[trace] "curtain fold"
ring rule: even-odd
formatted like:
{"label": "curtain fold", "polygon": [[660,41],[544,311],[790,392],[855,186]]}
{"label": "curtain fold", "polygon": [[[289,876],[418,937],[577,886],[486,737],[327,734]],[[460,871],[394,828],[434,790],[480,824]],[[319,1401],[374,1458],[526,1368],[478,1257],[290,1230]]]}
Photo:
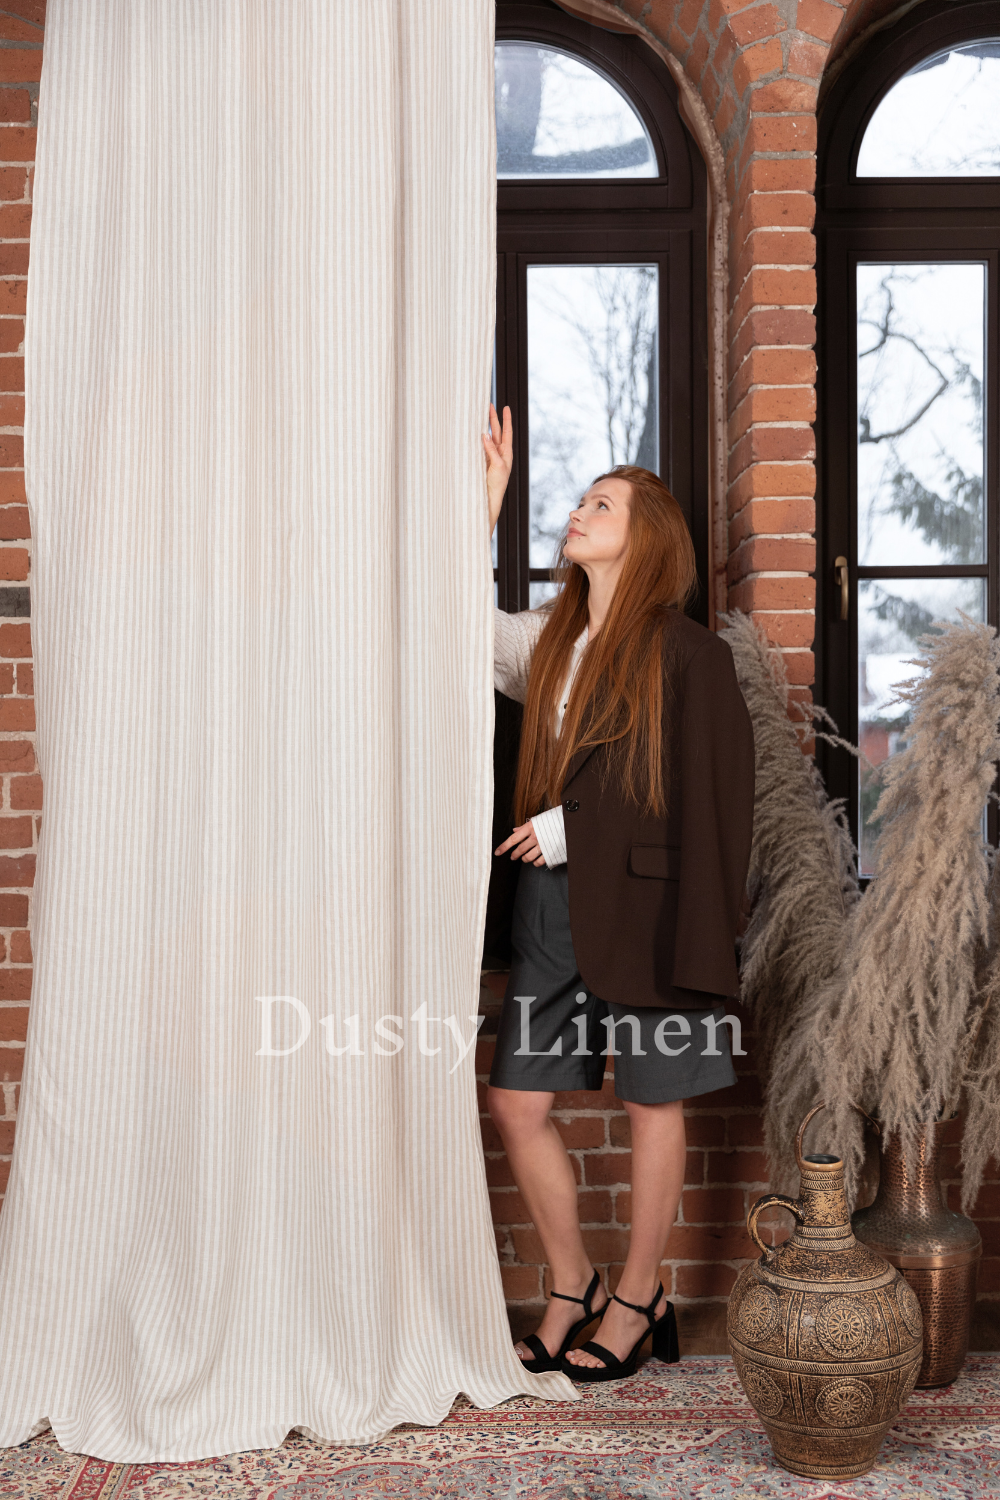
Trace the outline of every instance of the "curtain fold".
{"label": "curtain fold", "polygon": [[293,1426],[332,1443],[374,1440],[400,1421],[439,1422],[459,1390],[484,1407],[519,1392],[572,1400],[568,1379],[526,1374],[510,1346],[478,1137],[473,1050],[490,838],[492,589],[479,433],[489,393],[495,263],[491,0],[48,0],[26,332],[26,475],[33,544],[32,632],[44,806],[33,919],[35,966],[20,1119],[0,1233],[0,1445],[18,1444],[50,1422],[62,1447],[116,1461],[183,1460],[279,1444]]}

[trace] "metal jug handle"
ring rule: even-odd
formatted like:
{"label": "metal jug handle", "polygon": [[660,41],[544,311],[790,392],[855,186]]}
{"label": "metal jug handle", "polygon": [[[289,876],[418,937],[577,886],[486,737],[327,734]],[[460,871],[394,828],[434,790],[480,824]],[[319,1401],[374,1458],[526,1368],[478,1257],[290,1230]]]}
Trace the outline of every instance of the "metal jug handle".
{"label": "metal jug handle", "polygon": [[792,1213],[800,1224],[805,1224],[805,1213],[800,1202],[780,1194],[770,1194],[761,1198],[753,1205],[748,1214],[746,1224],[750,1237],[766,1257],[770,1258],[778,1247],[767,1246],[761,1238],[757,1229],[757,1217],[767,1207],[782,1206]]}
{"label": "metal jug handle", "polygon": [[[802,1153],[802,1147],[806,1129],[817,1114],[826,1107],[826,1101],[820,1101],[806,1116],[802,1122],[797,1133],[795,1143],[795,1152],[796,1162],[800,1172],[809,1170],[809,1164],[804,1159]],[[857,1104],[852,1101],[852,1107],[868,1121],[877,1135],[880,1134],[880,1128],[876,1121]]]}

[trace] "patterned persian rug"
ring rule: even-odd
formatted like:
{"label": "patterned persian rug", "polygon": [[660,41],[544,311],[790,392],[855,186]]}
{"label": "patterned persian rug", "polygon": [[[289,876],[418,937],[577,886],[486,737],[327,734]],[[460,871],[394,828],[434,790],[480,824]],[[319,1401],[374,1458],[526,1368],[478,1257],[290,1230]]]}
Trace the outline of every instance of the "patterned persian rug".
{"label": "patterned persian rug", "polygon": [[726,1357],[689,1358],[671,1367],[650,1358],[633,1379],[585,1389],[581,1402],[555,1405],[520,1397],[490,1411],[476,1411],[462,1397],[438,1428],[403,1427],[369,1448],[328,1449],[296,1434],[275,1450],[249,1451],[187,1464],[120,1465],[63,1453],[50,1432],[0,1454],[1,1500],[216,1500],[323,1500],[327,1497],[403,1497],[413,1500],[518,1500],[628,1500],[834,1500],[996,1500],[1000,1493],[1000,1355],[974,1355],[957,1382],[945,1390],[915,1393],[885,1441],[877,1467],[861,1479],[837,1486],[796,1479],[773,1463],[767,1441]]}

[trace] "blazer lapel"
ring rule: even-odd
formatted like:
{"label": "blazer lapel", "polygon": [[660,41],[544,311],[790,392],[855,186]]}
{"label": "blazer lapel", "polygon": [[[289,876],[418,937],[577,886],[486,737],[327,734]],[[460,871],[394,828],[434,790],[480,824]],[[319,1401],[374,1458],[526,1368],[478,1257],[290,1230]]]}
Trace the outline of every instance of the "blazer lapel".
{"label": "blazer lapel", "polygon": [[598,747],[593,745],[577,750],[569,763],[563,786],[564,791],[569,784],[582,768],[585,763]]}

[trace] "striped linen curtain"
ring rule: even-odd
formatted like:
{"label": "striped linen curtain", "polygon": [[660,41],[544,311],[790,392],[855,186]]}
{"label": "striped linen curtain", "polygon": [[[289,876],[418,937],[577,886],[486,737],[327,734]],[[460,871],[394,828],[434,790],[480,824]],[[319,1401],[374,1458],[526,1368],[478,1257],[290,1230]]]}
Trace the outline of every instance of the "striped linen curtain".
{"label": "striped linen curtain", "polygon": [[565,1377],[526,1375],[510,1346],[478,1137],[472,1041],[489,859],[492,593],[481,444],[491,355],[494,228],[491,0],[48,0],[28,299],[26,470],[33,543],[33,638],[44,806],[34,911],[34,988],[11,1184],[0,1223],[0,1445],[18,1444],[50,1423],[62,1447],[114,1461],[184,1460],[279,1444],[293,1427],[332,1444],[374,1440],[400,1422],[438,1423],[459,1390],[484,1407],[520,1392],[572,1400]]}

